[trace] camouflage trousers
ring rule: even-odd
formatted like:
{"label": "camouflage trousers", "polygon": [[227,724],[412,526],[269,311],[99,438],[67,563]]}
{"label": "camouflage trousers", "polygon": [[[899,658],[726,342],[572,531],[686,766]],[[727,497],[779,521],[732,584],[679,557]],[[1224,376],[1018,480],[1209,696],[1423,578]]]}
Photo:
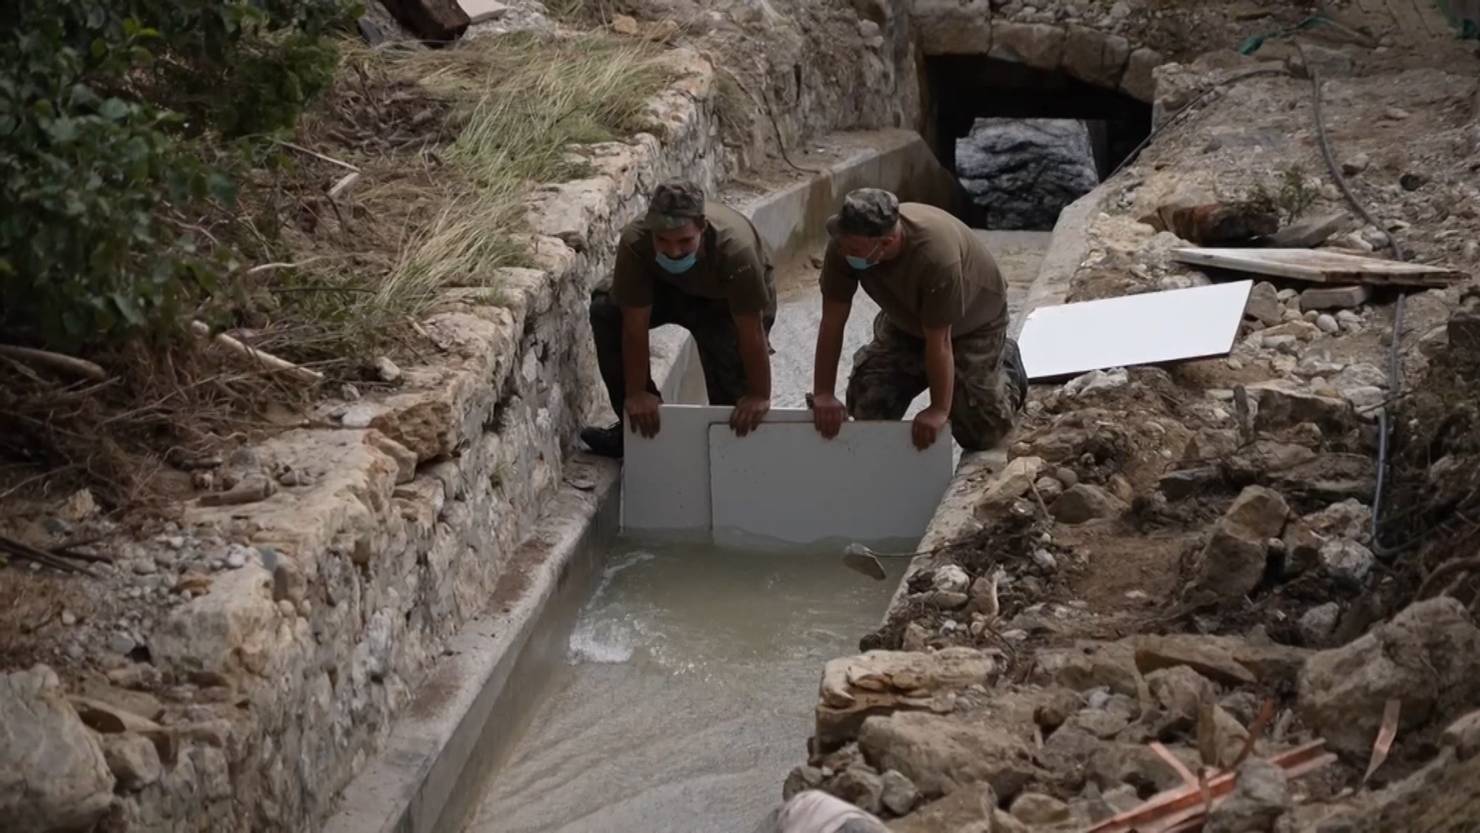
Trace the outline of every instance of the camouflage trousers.
{"label": "camouflage trousers", "polygon": [[[1016,342],[1007,337],[1005,327],[986,327],[953,339],[955,374],[950,420],[952,434],[963,449],[971,451],[989,449],[997,445],[1014,427],[1026,397],[1026,378]],[[902,420],[912,401],[928,387],[923,340],[896,327],[880,312],[875,320],[873,340],[855,353],[853,369],[845,392],[848,414],[859,420]]]}
{"label": "camouflage trousers", "polygon": [[[659,281],[655,287],[649,329],[668,324],[680,325],[692,335],[702,367],[709,405],[734,405],[747,391],[744,365],[739,348],[738,334],[727,301],[690,295]],[[622,418],[626,394],[622,357],[622,328],[621,311],[605,289],[592,292],[589,313],[600,373],[614,411]],[[774,313],[763,314],[763,324],[768,334],[774,322]],[[647,386],[651,393],[659,393],[650,377]]]}

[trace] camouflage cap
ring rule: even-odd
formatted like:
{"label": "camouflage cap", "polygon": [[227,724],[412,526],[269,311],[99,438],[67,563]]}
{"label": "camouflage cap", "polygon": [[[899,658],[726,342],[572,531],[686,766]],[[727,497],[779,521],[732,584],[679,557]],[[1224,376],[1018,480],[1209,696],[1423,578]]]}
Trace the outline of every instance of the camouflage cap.
{"label": "camouflage cap", "polygon": [[828,219],[826,226],[830,236],[853,235],[867,237],[882,237],[892,232],[899,220],[899,202],[897,197],[889,191],[875,188],[863,188],[852,191],[845,196],[840,212]]}
{"label": "camouflage cap", "polygon": [[694,220],[703,220],[705,215],[705,197],[702,188],[689,180],[670,180],[659,185],[653,190],[647,214],[647,222],[653,230],[665,230],[679,228]]}

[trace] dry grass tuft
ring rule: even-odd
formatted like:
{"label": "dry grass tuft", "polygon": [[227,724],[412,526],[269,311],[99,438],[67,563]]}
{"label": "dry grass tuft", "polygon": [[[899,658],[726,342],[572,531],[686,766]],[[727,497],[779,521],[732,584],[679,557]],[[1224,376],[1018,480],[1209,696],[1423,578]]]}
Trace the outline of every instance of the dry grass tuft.
{"label": "dry grass tuft", "polygon": [[[197,314],[255,347],[326,372],[332,389],[349,380],[362,387],[379,384],[364,373],[367,356],[385,355],[414,361],[424,355],[412,321],[450,287],[487,286],[491,303],[500,295],[493,278],[499,268],[528,263],[521,201],[533,185],[581,176],[585,167],[571,146],[617,139],[643,128],[647,103],[669,79],[656,44],[592,33],[558,37],[515,35],[473,40],[445,50],[372,49],[345,43],[335,85],[304,118],[293,143],[314,153],[279,146],[263,154],[233,212],[199,220],[200,231],[212,240],[230,240],[246,258]],[[191,492],[190,476],[163,463],[171,453],[202,454],[294,425],[312,396],[191,344],[142,345],[98,359],[115,378],[100,385],[76,385],[0,359],[0,501],[48,499],[86,484],[109,509]],[[333,200],[327,191],[350,171],[325,156],[353,165],[362,174],[354,190]]]}

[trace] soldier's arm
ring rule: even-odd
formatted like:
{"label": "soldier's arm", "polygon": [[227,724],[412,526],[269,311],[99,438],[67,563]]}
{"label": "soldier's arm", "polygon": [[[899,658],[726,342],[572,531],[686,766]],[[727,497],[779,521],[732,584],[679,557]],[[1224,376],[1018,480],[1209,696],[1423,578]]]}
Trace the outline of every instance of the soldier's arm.
{"label": "soldier's arm", "polygon": [[660,428],[659,399],[647,389],[650,374],[649,329],[651,306],[631,307],[625,306],[621,308],[622,314],[622,359],[627,401],[623,404],[626,415],[633,428],[646,437],[655,436]]}
{"label": "soldier's arm", "polygon": [[851,302],[824,297],[822,313],[815,350],[813,396],[817,398],[836,396],[837,371],[843,346],[845,327],[851,313]]}
{"label": "soldier's arm", "polygon": [[769,344],[761,313],[737,314],[732,315],[737,332],[739,351],[745,373],[747,392],[750,396],[769,400],[771,396],[771,377],[769,355]]}
{"label": "soldier's arm", "polygon": [[954,382],[954,359],[950,325],[939,327],[927,327],[923,330],[925,346],[925,360],[927,380],[930,392],[930,408],[948,415],[952,403]]}

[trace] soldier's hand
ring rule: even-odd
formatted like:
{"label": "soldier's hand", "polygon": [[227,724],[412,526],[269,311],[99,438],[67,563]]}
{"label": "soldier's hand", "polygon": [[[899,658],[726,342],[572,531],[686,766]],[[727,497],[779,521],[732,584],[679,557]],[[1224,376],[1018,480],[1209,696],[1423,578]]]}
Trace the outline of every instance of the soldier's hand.
{"label": "soldier's hand", "polygon": [[743,395],[732,412],[729,423],[732,428],[738,436],[743,437],[757,429],[764,417],[770,409],[771,405],[769,398],[750,395]]}
{"label": "soldier's hand", "polygon": [[814,424],[818,431],[827,439],[831,439],[837,436],[843,423],[846,419],[846,407],[832,394],[821,394],[813,396],[810,404],[814,415]]}
{"label": "soldier's hand", "polygon": [[949,412],[932,406],[916,415],[913,421],[912,432],[913,443],[917,449],[924,450],[930,447],[936,440],[941,430],[948,420]]}
{"label": "soldier's hand", "polygon": [[659,432],[660,426],[659,409],[662,401],[659,397],[647,391],[642,391],[627,396],[624,409],[629,423],[635,431],[647,438],[653,437]]}

